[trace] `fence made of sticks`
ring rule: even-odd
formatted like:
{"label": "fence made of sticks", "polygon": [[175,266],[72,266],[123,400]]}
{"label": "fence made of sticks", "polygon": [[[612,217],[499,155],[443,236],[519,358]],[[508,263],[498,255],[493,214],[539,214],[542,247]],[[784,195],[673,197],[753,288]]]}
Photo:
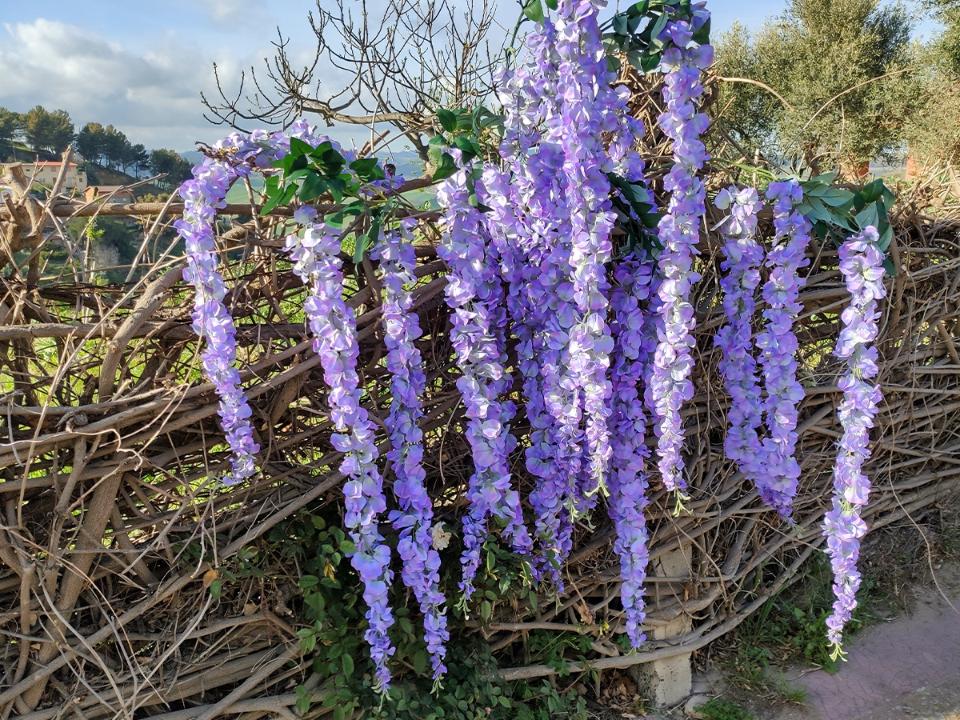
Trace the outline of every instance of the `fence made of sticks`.
{"label": "fence made of sticks", "polygon": [[[245,485],[226,489],[217,483],[228,461],[213,388],[202,376],[181,255],[168,227],[180,209],[175,202],[147,207],[71,204],[54,194],[44,203],[13,170],[6,180],[0,314],[0,718],[187,718],[292,716],[297,687],[310,676],[311,659],[298,642],[299,567],[273,555],[255,575],[234,575],[213,594],[231,564],[255,554],[270,534],[303,514],[339,508],[338,456],[331,446],[323,379],[303,318],[304,291],[280,252],[284,216],[241,218],[242,207],[226,207],[218,236],[231,313],[237,321],[240,366],[261,449],[259,476]],[[831,353],[847,297],[832,244],[814,241],[798,330],[803,400],[797,449],[803,473],[793,526],[778,519],[723,456],[727,404],[712,338],[723,319],[719,299],[719,237],[704,230],[695,304],[698,310],[696,396],[685,408],[690,511],[673,518],[672,502],[654,481],[648,625],[656,627],[686,616],[691,630],[628,654],[611,639],[620,625],[618,560],[611,547],[612,529],[603,510],[578,524],[563,593],[537,603],[501,602],[463,628],[489,644],[505,681],[558,673],[558,664],[532,660],[524,648],[532,632],[590,636],[590,652],[562,668],[571,672],[622,668],[700,648],[734,628],[797,576],[798,568],[822,546],[820,523],[829,498],[837,440],[840,365]],[[868,471],[875,488],[865,517],[873,529],[920,514],[960,486],[960,222],[928,215],[929,186],[902,195],[894,213],[893,263],[878,341],[884,399],[877,421]],[[427,366],[425,463],[439,521],[456,532],[472,461],[465,441],[444,297],[444,267],[426,233],[420,245],[415,307],[424,333],[418,342]],[[56,269],[46,259],[52,249],[64,250],[64,219],[113,213],[146,216],[138,270],[127,283],[100,283],[74,252]],[[357,313],[366,406],[384,436],[389,395],[379,310],[381,291],[373,263],[348,263],[349,304]],[[660,559],[678,551],[686,554],[690,572],[679,577],[661,571]],[[531,489],[520,448],[512,469],[525,498]],[[521,439],[527,430],[521,413],[511,429]]]}

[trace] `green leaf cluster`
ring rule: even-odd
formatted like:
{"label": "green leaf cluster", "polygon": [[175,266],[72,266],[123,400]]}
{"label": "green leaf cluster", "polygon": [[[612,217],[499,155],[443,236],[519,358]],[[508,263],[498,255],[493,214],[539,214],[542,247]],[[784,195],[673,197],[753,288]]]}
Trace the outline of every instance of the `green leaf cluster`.
{"label": "green leaf cluster", "polygon": [[491,130],[502,129],[503,119],[484,106],[480,105],[472,109],[458,108],[454,109],[440,108],[435,112],[441,131],[430,139],[428,147],[428,162],[432,170],[432,179],[438,181],[448,178],[458,170],[450,149],[455,148],[460,151],[464,163],[483,154],[484,136]]}
{"label": "green leaf cluster", "polygon": [[[625,55],[632,67],[645,73],[653,72],[659,66],[666,44],[659,36],[671,18],[683,18],[691,16],[691,0],[638,0],[614,16],[605,27],[604,41],[608,52],[608,60],[614,69],[618,69],[618,56]],[[710,20],[694,34],[694,41],[707,45],[710,41]]]}
{"label": "green leaf cluster", "polygon": [[[879,178],[856,190],[852,190],[836,185],[837,173],[825,173],[800,182],[804,192],[804,201],[797,209],[814,223],[814,229],[820,237],[832,239],[839,244],[852,234],[871,226],[876,227],[880,235],[879,248],[886,253],[893,238],[893,232],[889,217],[889,211],[895,200],[894,195]],[[892,265],[888,265],[888,271],[892,271]]]}

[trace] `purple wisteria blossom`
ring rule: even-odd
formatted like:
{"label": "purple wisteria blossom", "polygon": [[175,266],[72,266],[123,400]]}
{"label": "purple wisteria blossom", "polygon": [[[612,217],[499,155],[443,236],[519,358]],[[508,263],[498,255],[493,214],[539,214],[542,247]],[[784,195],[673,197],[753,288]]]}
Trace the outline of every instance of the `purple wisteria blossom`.
{"label": "purple wisteria blossom", "polygon": [[486,193],[484,204],[492,208],[491,227],[501,255],[502,274],[507,284],[507,303],[516,340],[518,367],[522,376],[527,418],[531,425],[530,445],[526,452],[526,467],[538,481],[529,498],[534,512],[538,548],[531,567],[537,580],[548,575],[557,586],[562,588],[561,567],[572,546],[572,516],[577,479],[581,476],[582,416],[575,379],[568,362],[571,331],[578,318],[571,280],[569,229],[563,173],[563,151],[560,143],[556,30],[551,19],[547,19],[527,37],[527,55],[506,83],[500,95],[505,109],[505,136],[500,152],[512,176],[483,176]]}
{"label": "purple wisteria blossom", "polygon": [[410,237],[409,221],[403,221],[399,229],[385,233],[373,252],[374,259],[379,259],[383,278],[384,297],[381,307],[387,353],[386,363],[391,376],[391,403],[387,424],[390,429],[391,450],[386,454],[395,475],[393,489],[400,509],[389,514],[390,520],[399,534],[398,553],[402,562],[401,576],[406,586],[412,590],[424,616],[426,646],[431,657],[434,679],[438,679],[447,671],[443,662],[449,637],[444,606],[445,599],[440,589],[440,558],[432,543],[433,505],[425,487],[426,472],[423,463],[422,398],[427,388],[421,353],[414,343],[422,334],[417,315],[412,310],[413,301],[410,289],[415,282],[416,257]]}
{"label": "purple wisteria blossom", "polygon": [[767,396],[765,405],[766,421],[770,435],[763,440],[763,471],[766,477],[764,499],[785,518],[790,518],[792,503],[797,491],[800,468],[795,456],[797,437],[798,406],[804,395],[803,386],[796,380],[798,341],[792,328],[802,308],[798,296],[806,281],[798,272],[810,263],[805,256],[810,240],[811,222],[796,209],[803,197],[802,189],[796,180],[770,183],[766,196],[773,206],[775,235],[765,262],[769,274],[761,292],[766,305],[762,313],[765,321],[763,328],[756,338]]}
{"label": "purple wisteria blossom", "polygon": [[764,259],[764,251],[756,238],[757,214],[762,204],[756,189],[731,187],[719,192],[714,202],[719,209],[729,211],[720,228],[724,243],[721,267],[724,272],[720,280],[726,324],[716,333],[715,344],[721,351],[719,367],[731,399],[728,415],[729,428],[724,445],[725,453],[757,488],[760,495],[769,504],[777,497],[767,483],[768,477],[759,430],[763,421],[763,402],[754,350],[752,322],[756,311],[756,294],[761,281],[760,272]]}
{"label": "purple wisteria blossom", "polygon": [[659,126],[673,142],[674,165],[664,179],[664,187],[670,194],[668,206],[659,226],[659,238],[663,248],[658,261],[660,312],[662,325],[650,383],[656,418],[658,466],[666,489],[679,491],[678,501],[686,487],[683,469],[684,430],[681,415],[681,406],[694,395],[690,377],[693,365],[691,351],[694,345],[695,314],[690,299],[691,286],[700,278],[693,268],[702,218],[705,211],[705,189],[698,175],[707,160],[706,148],[700,138],[710,124],[707,115],[697,112],[697,105],[703,94],[701,71],[712,62],[712,48],[708,45],[699,46],[693,39],[693,34],[706,19],[706,12],[699,5],[692,21],[671,19],[660,37],[671,44],[662,56],[662,68],[665,73],[664,98],[666,108],[658,119]]}
{"label": "purple wisteria blossom", "polygon": [[517,552],[528,556],[532,549],[532,541],[524,524],[519,494],[512,488],[508,457],[517,443],[508,430],[515,411],[514,403],[500,398],[510,387],[510,377],[506,370],[506,313],[499,267],[500,261],[481,212],[470,204],[469,167],[458,171],[440,185],[437,196],[443,210],[446,233],[437,252],[449,268],[446,289],[447,304],[452,310],[451,339],[462,375],[457,382],[463,401],[467,418],[466,436],[471,448],[475,468],[467,488],[469,507],[463,525],[463,576],[460,585],[466,601],[472,596],[474,578],[479,567],[482,546],[488,534],[487,523],[492,516],[505,523],[505,534]]}
{"label": "purple wisteria blossom", "polygon": [[251,421],[251,409],[242,390],[239,371],[235,368],[236,346],[234,321],[224,303],[226,291],[222,275],[218,268],[214,226],[217,208],[222,207],[225,195],[239,174],[231,165],[206,157],[193,169],[193,178],[184,182],[178,192],[184,200],[184,216],[174,224],[185,243],[187,265],[183,278],[194,287],[193,329],[205,344],[201,357],[205,374],[215,387],[219,400],[219,415],[231,453],[231,470],[222,478],[225,484],[235,484],[253,475],[256,471],[255,456],[260,449],[254,437]]}
{"label": "purple wisteria blossom", "polygon": [[647,492],[648,485],[644,464],[650,453],[645,443],[646,421],[639,389],[648,369],[656,344],[655,330],[650,329],[656,319],[642,309],[653,291],[652,264],[643,261],[635,254],[620,261],[614,272],[615,283],[611,296],[613,315],[611,326],[615,342],[612,371],[611,435],[612,455],[610,466],[608,511],[616,530],[614,548],[620,557],[621,575],[621,597],[626,619],[626,631],[633,647],[639,647],[646,639],[641,627],[645,617],[644,585],[649,557],[647,544],[649,538],[644,511],[648,503]]}
{"label": "purple wisteria blossom", "polygon": [[336,431],[331,437],[332,446],[344,455],[339,469],[345,477],[345,524],[356,547],[350,561],[362,580],[368,626],[365,635],[376,670],[376,687],[381,692],[386,692],[390,683],[389,658],[395,650],[387,633],[394,620],[388,597],[388,590],[391,583],[390,552],[377,525],[386,508],[381,476],[377,466],[378,451],[375,439],[375,427],[361,403],[362,391],[356,367],[359,353],[354,313],[343,300],[343,277],[339,230],[321,222],[308,228],[302,238],[295,234],[287,238],[287,249],[294,264],[294,271],[309,289],[305,310],[314,340],[312,345],[320,358],[327,386],[331,421]]}
{"label": "purple wisteria blossom", "polygon": [[559,0],[557,17],[558,86],[561,90],[558,122],[559,142],[563,152],[563,169],[571,246],[569,258],[573,296],[579,316],[569,335],[569,371],[573,377],[582,403],[586,460],[580,487],[574,499],[576,509],[582,513],[591,509],[597,492],[604,489],[611,452],[607,420],[611,390],[608,373],[613,342],[607,322],[609,284],[605,267],[612,254],[611,235],[615,219],[610,198],[611,186],[604,169],[609,163],[603,135],[619,126],[617,111],[624,112],[621,96],[611,88],[612,74],[608,69],[598,15],[606,0]]}
{"label": "purple wisteria blossom", "polygon": [[833,590],[835,595],[832,615],[827,619],[827,636],[834,649],[834,658],[842,657],[841,647],[844,627],[852,616],[861,579],[857,566],[861,539],[867,529],[860,512],[869,499],[870,483],[862,468],[870,456],[869,435],[882,395],[879,385],[871,382],[878,375],[877,350],[872,344],[878,335],[879,301],[885,297],[883,254],[878,246],[879,233],[871,226],[844,242],[839,252],[840,266],[851,301],[841,315],[842,327],[834,355],[847,361],[846,371],[838,383],[844,397],[837,411],[843,430],[834,467],[834,493],[831,510],[826,513],[824,527],[834,578]]}
{"label": "purple wisteria blossom", "polygon": [[217,209],[223,207],[227,191],[238,178],[247,177],[254,169],[267,167],[289,151],[290,137],[296,137],[315,145],[327,139],[303,120],[293,123],[288,130],[270,134],[263,130],[256,130],[249,134],[232,133],[213,146],[219,157],[206,157],[193,168],[193,177],[182,184],[178,191],[185,204],[183,218],[173,223],[185,243],[187,265],[183,278],[195,288],[193,319],[193,329],[206,344],[201,357],[205,374],[214,386],[219,398],[219,414],[231,455],[231,471],[222,478],[225,484],[235,484],[253,475],[256,470],[254,457],[259,450],[250,420],[251,410],[240,385],[240,376],[236,368],[235,324],[224,302],[226,292],[216,253],[214,225]]}

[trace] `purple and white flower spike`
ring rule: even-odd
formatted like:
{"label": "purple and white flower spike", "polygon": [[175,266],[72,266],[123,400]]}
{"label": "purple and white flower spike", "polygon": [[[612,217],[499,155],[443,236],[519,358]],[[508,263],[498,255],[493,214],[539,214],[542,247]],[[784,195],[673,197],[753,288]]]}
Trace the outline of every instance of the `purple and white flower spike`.
{"label": "purple and white flower spike", "polygon": [[696,110],[703,93],[701,73],[712,61],[712,47],[696,44],[692,35],[706,19],[705,11],[698,6],[692,22],[675,19],[668,22],[660,37],[671,44],[662,56],[662,68],[665,73],[664,99],[666,107],[658,119],[659,126],[673,142],[674,165],[664,179],[664,188],[670,192],[669,203],[659,225],[659,238],[663,248],[658,261],[660,310],[662,328],[650,383],[656,418],[658,465],[665,489],[678,492],[677,511],[681,509],[686,485],[683,470],[684,429],[681,414],[682,405],[694,395],[690,377],[693,365],[695,314],[690,299],[691,287],[700,278],[693,268],[705,205],[705,188],[698,175],[708,158],[701,136],[709,126],[709,118]]}
{"label": "purple and white flower spike", "polygon": [[473,581],[480,564],[482,546],[488,534],[488,521],[492,516],[505,523],[505,534],[519,554],[530,555],[533,543],[524,524],[519,494],[512,488],[508,457],[517,443],[508,430],[515,411],[513,403],[500,397],[510,388],[510,377],[505,368],[507,358],[505,345],[506,317],[498,257],[480,211],[469,202],[468,169],[460,169],[439,186],[437,197],[444,214],[446,234],[437,252],[449,268],[446,289],[447,304],[453,310],[451,337],[462,375],[457,381],[468,419],[466,433],[474,461],[474,471],[468,483],[469,508],[463,522],[463,574],[460,585],[466,602],[474,591]]}
{"label": "purple and white flower spike", "polygon": [[861,579],[857,566],[861,539],[868,531],[860,513],[868,500],[870,480],[863,472],[863,466],[870,456],[869,436],[882,396],[880,386],[872,381],[878,374],[878,352],[872,344],[878,335],[879,301],[885,297],[883,254],[878,246],[879,235],[875,227],[869,226],[843,244],[839,252],[840,266],[851,301],[840,317],[843,325],[834,352],[835,356],[846,360],[846,371],[838,383],[844,397],[837,411],[843,430],[834,469],[834,494],[831,509],[826,514],[823,526],[834,577],[833,589],[835,596],[832,615],[827,619],[827,637],[834,648],[833,659],[842,658],[843,629],[852,616]]}
{"label": "purple and white flower spike", "polygon": [[380,261],[384,294],[381,310],[387,356],[387,368],[391,375],[391,403],[387,424],[390,429],[391,450],[386,454],[395,475],[393,487],[400,509],[389,514],[392,525],[399,532],[398,551],[402,564],[401,578],[417,599],[424,618],[426,646],[431,657],[434,680],[439,679],[446,671],[444,660],[449,635],[444,607],[445,599],[440,589],[440,558],[432,543],[433,505],[425,487],[426,471],[423,464],[422,398],[427,388],[421,353],[414,343],[422,334],[416,313],[412,311],[413,301],[410,289],[415,283],[416,258],[410,235],[409,221],[404,221],[399,229],[385,233],[373,250],[372,256]]}
{"label": "purple and white flower spike", "polygon": [[656,345],[655,338],[649,327],[654,320],[653,316],[645,316],[643,304],[647,302],[652,290],[652,266],[633,254],[619,263],[614,272],[615,283],[611,296],[613,319],[611,326],[614,338],[612,377],[611,437],[612,455],[608,485],[609,492],[608,511],[616,530],[614,548],[620,558],[621,574],[621,597],[626,619],[626,631],[633,647],[639,647],[646,640],[641,626],[645,620],[644,586],[649,558],[648,545],[649,538],[645,515],[648,485],[644,464],[650,453],[645,443],[646,420],[639,388],[647,370]]}
{"label": "purple and white flower spike", "polygon": [[605,265],[612,257],[612,232],[615,219],[610,198],[611,186],[604,169],[609,163],[603,135],[618,128],[617,110],[623,110],[622,98],[611,88],[612,74],[608,69],[598,14],[606,1],[559,0],[557,17],[557,50],[561,93],[559,139],[564,154],[563,165],[571,244],[569,259],[573,294],[579,317],[569,336],[569,369],[582,401],[587,465],[583,468],[584,478],[576,494],[574,506],[579,513],[589,511],[595,504],[595,495],[605,489],[606,474],[611,455],[608,420],[611,389],[608,374],[613,343],[607,321],[609,287]]}
{"label": "purple and white flower spike", "polygon": [[804,396],[803,386],[797,381],[797,354],[799,346],[793,327],[802,309],[798,296],[806,281],[798,272],[810,263],[805,254],[810,241],[811,222],[796,209],[803,199],[803,190],[795,179],[770,184],[766,194],[774,209],[775,238],[764,262],[770,275],[761,292],[767,307],[762,312],[766,324],[756,338],[767,396],[765,408],[769,436],[763,440],[763,455],[766,495],[763,499],[787,519],[791,516],[793,500],[797,492],[800,468],[795,456],[797,436],[798,407]]}
{"label": "purple and white flower spike", "polygon": [[757,363],[754,357],[753,321],[757,306],[756,295],[761,280],[760,272],[764,259],[764,250],[756,239],[757,213],[762,205],[756,189],[731,187],[718,192],[714,205],[730,213],[719,228],[724,241],[721,267],[724,272],[720,280],[726,324],[716,332],[715,344],[721,351],[719,368],[731,400],[728,415],[729,428],[724,443],[725,453],[757,488],[764,500],[768,502],[774,496],[767,484],[768,479],[759,432],[763,419],[763,399],[759,381]]}
{"label": "purple and white flower spike", "polygon": [[219,400],[219,414],[231,455],[231,470],[222,480],[229,486],[250,477],[256,472],[255,457],[259,450],[250,420],[252,413],[240,384],[240,376],[236,368],[236,346],[234,321],[223,303],[226,293],[216,251],[214,227],[217,209],[223,207],[226,194],[235,180],[249,175],[253,169],[266,167],[289,151],[290,137],[297,137],[314,145],[329,139],[316,133],[313,127],[301,120],[293,123],[288,130],[271,134],[258,129],[247,135],[235,132],[215,144],[213,148],[230,157],[230,161],[206,157],[193,168],[193,177],[182,184],[178,191],[185,204],[183,218],[173,224],[185,242],[187,265],[183,278],[195,288],[193,319],[193,329],[206,345],[201,357],[205,373],[215,387]]}
{"label": "purple and white flower spike", "polygon": [[294,271],[309,289],[305,309],[310,329],[314,337],[313,346],[320,358],[327,386],[331,421],[336,431],[331,437],[332,446],[344,455],[339,469],[347,479],[344,486],[345,506],[345,524],[356,547],[350,561],[362,580],[368,627],[364,634],[376,669],[375,674],[378,691],[384,693],[389,689],[391,676],[387,663],[395,651],[388,634],[394,620],[387,593],[393,576],[390,566],[390,550],[379,529],[378,523],[386,508],[381,476],[377,466],[378,451],[375,439],[375,426],[361,404],[362,391],[356,368],[359,353],[355,314],[343,300],[343,279],[339,230],[323,223],[308,228],[302,238],[295,234],[287,237],[287,249],[294,264]]}

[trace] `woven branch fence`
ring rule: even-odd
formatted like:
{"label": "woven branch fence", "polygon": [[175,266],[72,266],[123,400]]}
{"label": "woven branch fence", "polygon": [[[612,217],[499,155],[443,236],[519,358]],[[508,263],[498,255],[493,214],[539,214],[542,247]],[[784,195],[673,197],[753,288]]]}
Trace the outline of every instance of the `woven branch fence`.
{"label": "woven branch fence", "polygon": [[[0,279],[0,691],[0,718],[188,718],[293,716],[294,688],[309,675],[310,658],[301,654],[297,634],[298,568],[274,558],[259,576],[235,578],[215,596],[210,581],[301,512],[337,507],[341,482],[329,437],[322,373],[304,327],[302,288],[280,255],[282,217],[224,221],[220,241],[246,388],[261,446],[262,475],[248,485],[226,490],[210,480],[225,469],[227,458],[212,387],[202,380],[180,257],[169,251],[169,211],[146,223],[147,273],[126,286],[84,283],[82,272],[50,278],[28,257],[29,272],[14,272],[14,251],[55,242],[64,206],[49,204],[2,215],[8,273]],[[685,407],[691,512],[672,518],[670,501],[654,484],[649,623],[652,628],[686,616],[691,630],[627,655],[609,637],[619,624],[619,563],[611,548],[611,527],[602,510],[577,530],[564,593],[537,603],[499,602],[490,620],[467,628],[489,642],[506,681],[552,675],[557,666],[525,661],[530,632],[575,633],[591,637],[589,659],[568,664],[567,670],[621,668],[697,649],[732,629],[796,576],[796,571],[821,545],[819,524],[827,504],[839,427],[835,412],[839,366],[831,354],[846,297],[832,247],[814,242],[799,331],[803,400],[798,451],[803,471],[794,527],[767,510],[722,454],[726,404],[711,337],[722,320],[718,292],[719,238],[703,233],[702,280],[698,286],[697,396]],[[919,513],[960,487],[960,223],[924,216],[908,194],[897,204],[892,254],[898,273],[890,279],[878,343],[884,395],[868,471],[876,487],[865,516],[873,529]],[[455,530],[472,461],[460,427],[461,411],[443,296],[444,268],[429,241],[420,245],[416,306],[425,335],[419,342],[428,366],[426,465],[439,519]],[[371,415],[382,427],[389,401],[381,338],[377,269],[367,260],[349,277],[362,347],[360,367]],[[677,550],[685,554],[691,571],[681,577],[664,574],[660,560]],[[524,496],[532,489],[518,450],[513,467]],[[512,428],[519,437],[526,432],[522,415]]]}

